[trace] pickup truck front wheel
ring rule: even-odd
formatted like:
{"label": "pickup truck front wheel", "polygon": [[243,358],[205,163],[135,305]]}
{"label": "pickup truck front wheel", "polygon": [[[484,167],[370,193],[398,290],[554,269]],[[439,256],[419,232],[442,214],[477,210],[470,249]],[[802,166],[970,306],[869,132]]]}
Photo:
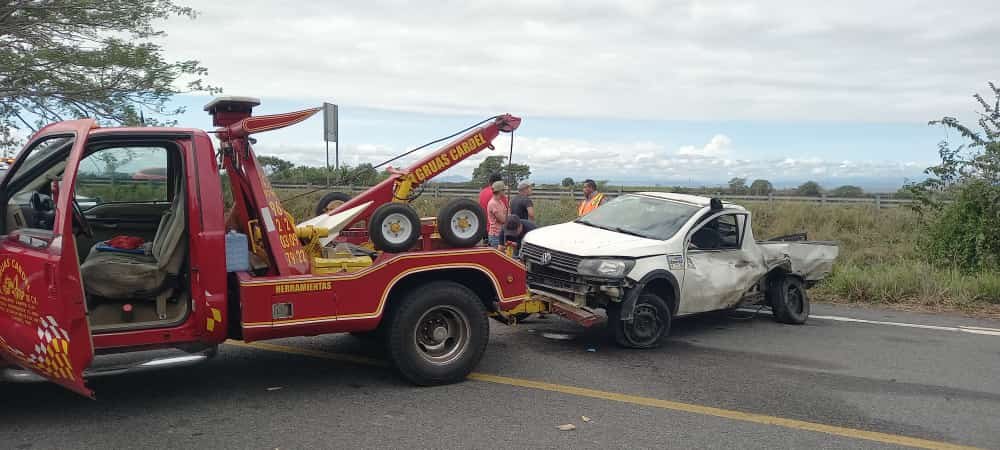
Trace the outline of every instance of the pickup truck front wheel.
{"label": "pickup truck front wheel", "polygon": [[414,290],[404,298],[392,315],[387,338],[390,359],[405,378],[418,385],[438,385],[461,381],[473,370],[485,351],[489,337],[489,326],[487,312],[482,302],[476,294],[461,284],[438,280]]}
{"label": "pickup truck front wheel", "polygon": [[670,308],[664,300],[654,293],[644,292],[637,299],[631,321],[625,321],[620,318],[622,306],[618,303],[612,303],[607,306],[609,332],[618,345],[627,348],[645,349],[658,347],[662,341],[669,333],[672,320],[672,314]]}
{"label": "pickup truck front wheel", "polygon": [[772,309],[774,319],[779,322],[789,324],[804,324],[808,318],[810,310],[809,303],[805,288],[800,278],[786,275],[777,275],[770,281],[767,293],[767,299]]}

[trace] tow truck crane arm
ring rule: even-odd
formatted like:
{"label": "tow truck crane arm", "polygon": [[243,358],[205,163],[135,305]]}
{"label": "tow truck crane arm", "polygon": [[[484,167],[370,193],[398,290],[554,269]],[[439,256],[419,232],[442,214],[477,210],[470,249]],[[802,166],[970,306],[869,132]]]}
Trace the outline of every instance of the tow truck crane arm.
{"label": "tow truck crane arm", "polygon": [[502,132],[511,133],[519,127],[521,119],[508,113],[494,118],[487,123],[471,130],[405,169],[401,170],[389,168],[390,177],[327,213],[331,215],[345,211],[368,202],[373,202],[356,220],[361,221],[368,221],[378,206],[392,202],[408,202],[411,198],[413,190],[458,163],[488,148],[493,149],[492,141]]}

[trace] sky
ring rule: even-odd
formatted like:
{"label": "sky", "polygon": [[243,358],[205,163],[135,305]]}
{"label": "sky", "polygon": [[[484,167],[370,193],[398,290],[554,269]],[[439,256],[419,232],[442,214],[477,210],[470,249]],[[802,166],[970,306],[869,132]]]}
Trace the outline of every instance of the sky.
{"label": "sky", "polygon": [[[375,163],[498,113],[511,112],[524,120],[515,137],[514,161],[529,164],[537,182],[592,178],[619,184],[719,185],[734,177],[768,179],[782,187],[813,179],[828,187],[857,183],[871,190],[892,190],[937,161],[937,142],[957,137],[926,123],[945,115],[974,120],[973,92],[985,92],[986,81],[1000,79],[1000,65],[991,46],[1000,39],[1000,13],[987,1],[942,2],[885,0],[880,2],[721,1],[557,1],[543,0],[410,2],[398,1],[339,2],[319,1],[182,1],[200,12],[196,19],[172,18],[160,24],[167,35],[160,40],[169,59],[198,59],[210,70],[205,80],[224,89],[224,94],[261,97],[260,114],[284,112],[330,102],[340,104],[341,160],[349,164]],[[315,118],[291,128],[258,136],[258,153],[280,156],[300,164],[323,165],[325,157],[321,119]],[[209,120],[201,108],[210,98],[196,93],[174,98],[189,111],[178,118],[182,126],[209,127]],[[484,156],[508,152],[509,139],[500,137],[495,151],[480,153],[447,173],[467,178]]]}

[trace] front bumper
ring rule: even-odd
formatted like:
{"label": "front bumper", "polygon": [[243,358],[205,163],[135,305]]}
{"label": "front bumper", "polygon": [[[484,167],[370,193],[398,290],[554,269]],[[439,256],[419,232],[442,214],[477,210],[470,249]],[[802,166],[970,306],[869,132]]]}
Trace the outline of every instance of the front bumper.
{"label": "front bumper", "polygon": [[587,277],[578,274],[538,265],[528,262],[527,266],[528,270],[527,277],[529,288],[538,290],[551,292],[566,297],[579,306],[602,306],[609,301],[620,301],[630,284],[627,279],[610,279]]}

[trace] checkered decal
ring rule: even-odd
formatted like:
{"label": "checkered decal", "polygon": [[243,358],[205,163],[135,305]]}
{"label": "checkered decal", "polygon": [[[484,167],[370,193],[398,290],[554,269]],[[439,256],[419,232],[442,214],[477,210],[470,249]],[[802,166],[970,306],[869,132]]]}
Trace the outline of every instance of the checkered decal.
{"label": "checkered decal", "polygon": [[8,345],[4,339],[0,336],[0,345],[9,353],[26,365],[47,377],[57,380],[75,381],[69,354],[70,339],[68,333],[58,325],[57,321],[50,315],[40,320],[37,332],[39,343],[35,345],[33,354],[27,356],[19,350]]}

